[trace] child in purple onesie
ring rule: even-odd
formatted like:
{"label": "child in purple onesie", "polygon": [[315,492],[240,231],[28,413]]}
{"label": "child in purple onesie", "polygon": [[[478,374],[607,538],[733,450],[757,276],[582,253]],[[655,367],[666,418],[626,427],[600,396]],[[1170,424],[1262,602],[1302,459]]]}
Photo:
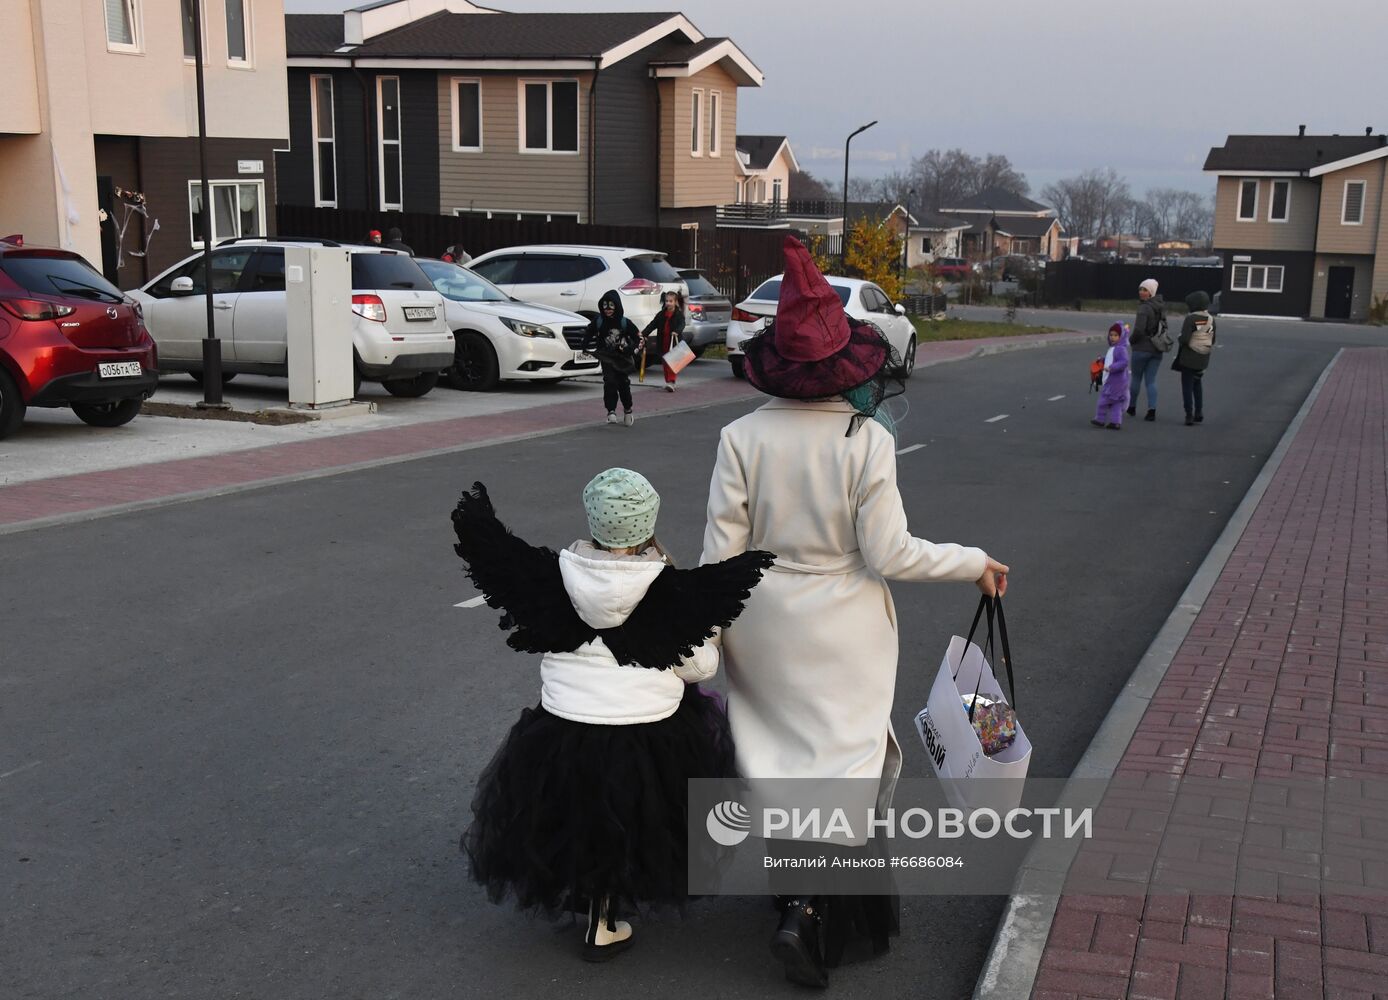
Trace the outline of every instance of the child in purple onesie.
{"label": "child in purple onesie", "polygon": [[1090,421],[1094,426],[1120,430],[1124,411],[1128,405],[1129,391],[1128,371],[1130,358],[1129,343],[1130,327],[1124,323],[1115,323],[1108,330],[1109,347],[1104,359],[1104,375],[1095,417]]}

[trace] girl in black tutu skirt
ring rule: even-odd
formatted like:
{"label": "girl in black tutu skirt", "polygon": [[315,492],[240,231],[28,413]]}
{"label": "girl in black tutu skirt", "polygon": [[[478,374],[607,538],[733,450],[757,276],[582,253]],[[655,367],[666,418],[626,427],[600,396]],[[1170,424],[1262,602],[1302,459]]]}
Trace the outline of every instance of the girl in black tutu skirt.
{"label": "girl in black tutu skirt", "polygon": [[615,914],[645,904],[682,904],[688,897],[687,781],[733,776],[734,752],[728,723],[720,704],[697,686],[718,669],[717,630],[733,621],[773,556],[757,550],[691,570],[675,569],[653,536],[660,499],[646,478],[626,469],[609,469],[591,481],[582,493],[593,541],[579,540],[561,552],[526,544],[500,524],[482,483],[462,495],[452,516],[458,542],[455,549],[490,606],[502,610],[511,648],[542,655],[540,705],[525,709],[479,780],[471,825],[461,839],[475,878],[495,903],[513,893],[521,907],[553,914],[576,905],[589,911],[583,958],[603,961],[632,944],[632,929]]}

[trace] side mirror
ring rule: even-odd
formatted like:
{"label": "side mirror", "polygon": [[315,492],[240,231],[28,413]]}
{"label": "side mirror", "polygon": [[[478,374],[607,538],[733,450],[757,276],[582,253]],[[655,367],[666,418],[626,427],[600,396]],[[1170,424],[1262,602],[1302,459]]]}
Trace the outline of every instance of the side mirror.
{"label": "side mirror", "polygon": [[174,279],[169,287],[172,294],[192,294],[194,287],[191,277],[185,276],[181,276]]}
{"label": "side mirror", "polygon": [[907,313],[903,305],[899,303],[894,306],[894,310],[896,314],[904,316]]}

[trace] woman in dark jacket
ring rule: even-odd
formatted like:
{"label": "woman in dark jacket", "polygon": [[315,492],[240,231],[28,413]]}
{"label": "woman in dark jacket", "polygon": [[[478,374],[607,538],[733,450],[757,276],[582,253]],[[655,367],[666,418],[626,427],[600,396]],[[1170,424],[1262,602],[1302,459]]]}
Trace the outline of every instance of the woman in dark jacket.
{"label": "woman in dark jacket", "polygon": [[1206,292],[1196,291],[1186,297],[1188,311],[1179,336],[1179,350],[1171,368],[1180,373],[1186,426],[1203,422],[1203,378],[1215,340],[1215,322],[1208,309],[1211,300]]}
{"label": "woman in dark jacket", "polygon": [[615,410],[619,398],[624,408],[623,424],[631,427],[634,421],[630,374],[636,370],[637,362],[642,350],[643,338],[634,323],[624,317],[620,295],[615,289],[604,293],[599,302],[599,315],[592,321],[584,345],[584,350],[596,356],[600,360],[604,386],[603,399],[607,414],[607,423],[614,424],[618,422]]}
{"label": "woman in dark jacket", "polygon": [[[685,325],[684,307],[678,292],[666,292],[663,296],[663,307],[642,331],[643,338],[654,331],[658,333],[659,352],[662,356],[669,352],[682,338]],[[673,392],[675,388],[677,373],[664,364],[662,359],[666,392]]]}

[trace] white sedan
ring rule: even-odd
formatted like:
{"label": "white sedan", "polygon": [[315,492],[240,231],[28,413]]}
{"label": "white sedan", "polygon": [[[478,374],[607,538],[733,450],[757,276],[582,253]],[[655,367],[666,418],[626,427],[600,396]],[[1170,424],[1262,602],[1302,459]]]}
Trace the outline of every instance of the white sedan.
{"label": "white sedan", "polygon": [[599,372],[599,361],[581,350],[590,323],[579,314],[547,306],[517,301],[476,273],[450,262],[423,258],[415,259],[444,299],[447,322],[455,337],[455,363],[443,372],[443,381],[457,389],[484,391],[494,388],[500,380],[551,381]]}
{"label": "white sedan", "polygon": [[[847,314],[855,320],[872,323],[881,330],[903,361],[898,374],[908,378],[914,369],[917,342],[916,331],[901,305],[891,303],[884,291],[874,283],[861,279],[826,275],[826,280],[839,296]],[[727,351],[733,374],[739,378],[745,377],[742,345],[747,339],[763,330],[775,316],[780,292],[782,275],[777,275],[761,284],[748,298],[734,307],[726,338]]]}

